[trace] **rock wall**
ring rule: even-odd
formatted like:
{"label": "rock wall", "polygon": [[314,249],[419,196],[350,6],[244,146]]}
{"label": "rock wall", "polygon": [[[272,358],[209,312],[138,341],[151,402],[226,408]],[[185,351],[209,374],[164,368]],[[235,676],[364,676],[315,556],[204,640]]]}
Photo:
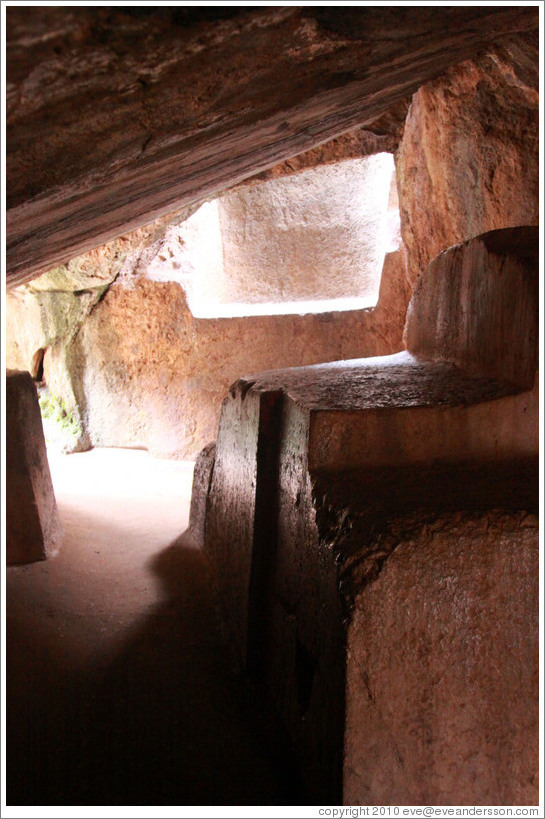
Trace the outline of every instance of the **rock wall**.
{"label": "rock wall", "polygon": [[409,277],[414,281],[430,260],[446,248],[493,229],[538,223],[538,185],[539,181],[538,150],[538,42],[534,35],[519,35],[503,46],[496,46],[477,60],[469,60],[447,70],[442,77],[421,87],[413,97],[406,122],[404,134],[396,159],[402,233],[408,254]]}
{"label": "rock wall", "polygon": [[221,403],[230,385],[244,373],[280,367],[291,367],[359,356],[385,354],[401,349],[404,319],[409,295],[402,255],[399,251],[386,256],[379,306],[374,310],[298,315],[285,315],[208,319],[195,319],[188,308],[183,288],[174,282],[152,282],[144,278],[114,284],[87,319],[73,343],[66,351],[66,368],[70,372],[82,418],[92,446],[142,446],[163,457],[193,458],[216,434]]}
{"label": "rock wall", "polygon": [[[281,166],[266,184],[243,185],[202,206],[181,225],[167,229],[161,247],[145,268],[145,277],[156,281],[179,281],[186,292],[190,309],[196,317],[207,318],[367,308],[376,305],[384,254],[400,247],[399,218],[393,156],[381,151],[376,155],[334,162],[294,173]],[[343,143],[336,140],[328,145],[327,158],[342,151]]]}
{"label": "rock wall", "polygon": [[[145,446],[160,454],[192,458],[215,434],[221,400],[232,381],[248,372],[348,358],[389,354],[402,349],[401,333],[409,292],[400,253],[386,256],[379,303],[373,311],[231,319],[195,319],[188,310],[183,288],[176,284],[176,231],[167,227],[174,217],[166,216],[155,225],[135,232],[128,243],[125,237],[73,261],[32,284],[32,290],[15,291],[8,316],[8,365],[31,370],[38,350],[46,350],[44,362],[53,391],[74,414],[79,436],[73,446],[106,445]],[[407,247],[408,275],[413,282],[432,256],[448,247],[492,228],[537,222],[537,47],[534,35],[516,34],[478,58],[449,68],[444,76],[420,88],[414,96],[396,160],[402,234]],[[342,141],[303,160],[326,162],[348,150]],[[253,258],[239,289],[243,294],[245,280],[260,278],[263,258]],[[258,186],[231,195],[239,202],[260,197]],[[47,312],[56,310],[63,319],[53,332],[48,324]],[[272,176],[293,173],[289,162],[277,167]],[[117,274],[117,282],[103,298],[106,287]],[[240,250],[240,237],[235,237],[234,250]],[[181,222],[196,204],[179,216]],[[241,267],[238,256],[232,267]]]}
{"label": "rock wall", "polygon": [[[426,524],[454,509],[482,513],[483,519],[465,546],[468,576],[459,581],[460,594],[467,592],[480,604],[481,619],[450,623],[444,645],[426,642],[425,601],[421,618],[421,653],[411,656],[412,644],[405,649],[417,671],[423,659],[420,681],[426,693],[434,686],[435,661],[443,668],[456,659],[441,654],[453,633],[461,667],[471,663],[475,690],[484,702],[490,672],[500,702],[521,701],[512,679],[484,667],[479,677],[479,660],[463,642],[479,632],[488,611],[497,625],[501,620],[501,594],[508,593],[508,562],[499,599],[479,599],[479,581],[491,592],[495,585],[486,578],[490,563],[493,577],[504,570],[503,553],[523,551],[523,580],[514,584],[520,593],[533,581],[531,606],[535,606],[537,531],[534,518],[506,534],[502,556],[493,555],[497,507],[535,511],[537,504],[537,392],[504,396],[505,386],[482,378],[471,378],[449,364],[414,359],[405,352],[391,357],[257,374],[235,384],[223,404],[214,468],[208,486],[204,543],[223,605],[223,619],[233,656],[264,687],[289,733],[312,804],[424,804],[428,801],[410,801],[415,781],[424,783],[418,797],[431,793],[429,804],[441,804],[420,762],[407,775],[407,791],[375,792],[367,783],[367,718],[385,755],[396,740],[381,735],[380,709],[361,715],[366,693],[363,663],[351,671],[348,693],[355,705],[345,715],[345,664],[368,646],[359,623],[347,631],[354,601],[403,539],[396,519],[419,510]],[[536,754],[521,750],[525,727],[532,727],[532,749],[536,743],[536,678],[531,672],[523,677],[524,697],[533,699],[534,718],[519,725],[514,748],[518,780],[492,792],[509,760],[507,753],[486,780],[464,790],[457,778],[457,756],[440,737],[432,736],[430,754],[442,755],[445,767],[444,788],[471,804],[488,792],[492,804],[511,795],[519,801],[526,780],[532,780],[526,794],[534,794]],[[515,625],[511,655],[516,666],[524,663],[536,645],[536,607],[528,624],[528,650],[523,646],[528,609],[515,598],[509,603]],[[486,739],[474,745],[476,757],[492,733],[487,752],[491,756],[505,737],[494,706],[479,717],[467,707],[467,727]],[[487,569],[481,575],[478,536],[490,526]],[[423,589],[433,585],[442,566],[440,555],[429,571],[422,560]],[[446,681],[437,722],[452,731]],[[403,702],[403,632],[392,649],[399,652],[399,701]],[[405,607],[405,597],[392,591],[390,618]],[[390,634],[384,630],[380,647],[385,676]],[[423,602],[418,576],[409,575],[415,601]],[[400,727],[409,756],[413,723]],[[407,720],[420,721],[412,701],[406,708]],[[501,655],[493,645],[487,655],[496,665]],[[427,535],[425,525],[417,533],[414,550]],[[457,577],[447,560],[446,577]],[[343,764],[348,791],[342,794]],[[435,719],[433,708],[421,721]]]}
{"label": "rock wall", "polygon": [[[208,491],[203,542],[224,607],[224,626],[234,655],[267,691],[293,743],[303,781],[314,804],[530,804],[537,798],[538,624],[537,610],[538,504],[538,384],[530,391],[512,383],[513,369],[503,347],[489,340],[510,326],[508,350],[526,378],[535,373],[535,344],[529,344],[535,316],[537,247],[533,228],[489,233],[439,255],[420,279],[409,308],[422,358],[405,351],[396,355],[257,373],[235,383],[223,403],[213,471],[209,451],[202,458],[203,475],[196,485],[195,507],[203,509],[202,493]],[[504,289],[520,290],[527,271],[529,287],[514,311]],[[445,339],[468,338],[457,367]],[[459,296],[474,290],[487,297],[460,303]],[[512,251],[523,247],[522,258],[514,265]],[[501,671],[507,661],[515,671]]]}
{"label": "rock wall", "polygon": [[[9,292],[7,316],[7,365],[35,373],[35,361],[43,350],[44,375],[50,393],[41,397],[51,415],[64,422],[61,430],[46,422],[48,441],[72,452],[92,446],[142,446],[163,457],[195,457],[202,447],[215,438],[222,399],[232,382],[248,372],[396,352],[402,348],[402,332],[410,292],[402,249],[386,254],[376,308],[315,314],[269,315],[211,319],[195,319],[187,304],[193,288],[206,292],[206,257],[188,253],[194,223],[199,228],[199,213],[186,221],[189,209],[75,259],[32,282]],[[299,267],[292,275],[304,293],[305,280],[314,273],[312,247],[326,231],[326,243],[332,239],[321,222],[315,230],[298,222],[298,237],[293,241]],[[314,291],[326,291],[334,278],[338,294],[358,267],[361,253],[346,249],[348,273],[339,274],[333,261],[314,278]],[[268,270],[262,274],[275,288],[275,268],[270,257]],[[338,167],[325,170],[326,179],[338,180]],[[207,266],[217,275],[218,253]],[[311,239],[302,247],[306,229]],[[388,199],[388,179],[382,197]],[[297,188],[297,180],[291,179],[290,188]],[[393,201],[388,212],[398,212]],[[245,192],[252,198],[258,188]]]}
{"label": "rock wall", "polygon": [[53,269],[33,280],[31,284],[13,288],[6,293],[6,358],[8,368],[28,371],[36,379],[40,363],[49,390],[41,398],[46,439],[68,451],[76,451],[90,447],[90,441],[82,422],[82,408],[77,391],[77,379],[71,368],[71,346],[85,320],[111,284],[125,268],[132,270],[140,261],[157,252],[168,226],[175,225],[184,220],[195,210],[197,206],[185,208],[146,227],[132,232]]}

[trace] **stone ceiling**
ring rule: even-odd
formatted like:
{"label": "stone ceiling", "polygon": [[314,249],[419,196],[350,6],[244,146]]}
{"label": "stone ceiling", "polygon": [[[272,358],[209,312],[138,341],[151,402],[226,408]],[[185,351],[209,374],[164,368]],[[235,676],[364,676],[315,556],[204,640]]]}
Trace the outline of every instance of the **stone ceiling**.
{"label": "stone ceiling", "polygon": [[520,6],[474,7],[243,7],[212,8],[16,7],[7,8],[7,165],[7,285],[21,284],[60,263],[193,202],[226,189],[305,152],[317,150],[327,142],[358,127],[382,140],[397,140],[407,102],[417,87],[504,36],[538,29],[538,8]]}

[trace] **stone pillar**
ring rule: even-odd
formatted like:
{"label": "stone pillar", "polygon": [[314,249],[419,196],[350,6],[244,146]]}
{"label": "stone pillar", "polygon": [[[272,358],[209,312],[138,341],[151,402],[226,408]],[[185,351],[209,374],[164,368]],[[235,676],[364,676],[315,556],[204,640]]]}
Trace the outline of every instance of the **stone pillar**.
{"label": "stone pillar", "polygon": [[37,394],[32,378],[28,372],[8,370],[6,382],[6,500],[7,516],[6,531],[7,565],[22,564],[44,559],[56,554],[62,534],[50,473]]}

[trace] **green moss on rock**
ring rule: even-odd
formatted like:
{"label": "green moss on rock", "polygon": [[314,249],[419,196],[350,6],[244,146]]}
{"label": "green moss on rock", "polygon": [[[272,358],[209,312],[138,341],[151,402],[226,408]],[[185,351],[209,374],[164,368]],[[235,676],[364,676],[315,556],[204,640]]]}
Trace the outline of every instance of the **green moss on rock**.
{"label": "green moss on rock", "polygon": [[77,408],[70,410],[63,399],[50,393],[44,393],[40,396],[39,403],[43,420],[55,424],[63,433],[72,437],[78,439],[83,435],[83,429]]}

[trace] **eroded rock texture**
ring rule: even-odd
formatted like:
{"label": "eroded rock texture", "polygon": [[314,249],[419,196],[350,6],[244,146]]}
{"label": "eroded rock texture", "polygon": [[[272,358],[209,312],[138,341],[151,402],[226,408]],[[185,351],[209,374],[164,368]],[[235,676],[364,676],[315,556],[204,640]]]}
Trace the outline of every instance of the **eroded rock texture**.
{"label": "eroded rock texture", "polygon": [[533,515],[496,512],[479,515],[455,514],[420,523],[413,521],[398,527],[397,544],[376,580],[357,595],[347,639],[347,687],[344,786],[346,804],[415,805],[537,805],[538,737],[538,521]]}
{"label": "eroded rock texture", "polygon": [[189,521],[189,530],[196,545],[200,547],[204,543],[206,528],[206,508],[215,461],[216,453],[216,443],[212,442],[202,449],[196,460],[194,468]]}
{"label": "eroded rock texture", "polygon": [[343,160],[360,158],[382,152],[393,153],[398,147],[410,101],[410,97],[393,107],[385,116],[373,122],[373,131],[361,127],[348,131],[333,139],[307,151],[290,158],[245,180],[238,187],[244,187],[264,181],[294,174],[307,169],[336,163]]}
{"label": "eroded rock texture", "polygon": [[[12,7],[7,10],[7,281],[20,284],[73,257],[182,206],[206,197],[358,126],[368,127],[402,103],[423,83],[503,35],[536,30],[539,21],[536,7],[454,7],[348,8],[344,9],[301,7],[233,7],[227,15],[175,9],[150,10],[79,7],[37,8]],[[382,120],[378,133],[391,133],[392,123]]]}
{"label": "eroded rock texture", "polygon": [[[78,410],[83,433],[78,445],[142,445],[161,455],[190,457],[215,434],[219,401],[236,378],[223,404],[216,451],[210,446],[199,461],[191,530],[216,565],[216,581],[226,604],[225,625],[237,657],[271,699],[293,743],[310,803],[530,803],[536,799],[535,574],[538,439],[535,337],[535,263],[529,274],[524,249],[536,243],[531,234],[486,238],[437,254],[492,229],[537,223],[537,8],[521,6],[454,7],[290,8],[8,8],[7,79],[8,285],[19,284],[55,269],[13,298],[39,329],[7,338],[15,361],[35,374],[42,353],[47,380]],[[175,266],[169,225],[174,208],[193,209],[219,192],[348,157],[397,148],[409,99],[415,91],[397,158],[403,236],[408,250],[387,255],[378,307],[372,312],[195,320],[179,281],[149,273],[156,260]],[[408,297],[405,258],[416,289],[407,326],[408,352],[398,353]],[[55,298],[61,309],[52,323],[48,313]],[[507,656],[514,672],[497,671]],[[109,249],[84,255],[109,239]]]}
{"label": "eroded rock texture", "polygon": [[[139,317],[134,293],[103,295],[112,281],[148,278],[155,259],[172,254],[170,229],[216,192],[344,159],[398,146],[411,92],[460,58],[466,61],[416,93],[398,161],[410,275],[414,278],[429,255],[480,230],[491,212],[498,223],[522,219],[524,208],[516,202],[535,202],[535,9],[342,9],[233,9],[229,11],[102,9],[8,9],[8,120],[9,258],[19,257],[7,283],[29,279],[52,263],[59,265],[32,283],[32,291],[14,291],[13,319],[8,316],[9,365],[29,369],[41,349],[52,389],[76,420],[76,438],[68,448],[83,448],[91,444],[144,445],[158,453],[191,456],[214,435],[220,398],[232,381],[246,371],[395,352],[409,292],[398,253],[387,257],[379,304],[372,314],[235,321],[200,323],[189,317],[181,289],[167,284],[136,284],[147,300]],[[103,248],[66,260],[108,236],[118,236]],[[335,292],[336,280],[320,271],[325,291]],[[146,223],[160,212],[159,220],[122,237],[121,230]],[[486,55],[467,61],[484,44]],[[170,210],[186,201],[191,203],[175,214]],[[149,374],[157,362],[157,379]]]}
{"label": "eroded rock texture", "polygon": [[57,445],[66,451],[77,451],[89,448],[90,440],[84,424],[85,406],[79,385],[78,373],[73,370],[73,344],[85,320],[106,292],[109,286],[126,267],[133,268],[143,256],[156,253],[168,226],[174,225],[188,217],[194,210],[190,207],[124,236],[55,268],[33,280],[31,284],[9,289],[6,298],[6,358],[8,367],[29,371],[35,379],[41,366],[43,379],[47,384],[47,393],[41,397],[48,403],[52,414],[65,413],[70,422],[64,423],[62,429],[46,421],[48,441]]}
{"label": "eroded rock texture", "polygon": [[[389,242],[387,227],[387,206],[394,163],[391,155],[382,153],[375,157],[337,163],[332,166],[311,169],[290,177],[271,180],[266,184],[231,193],[217,200],[217,216],[221,232],[220,259],[216,265],[220,272],[216,279],[220,291],[219,300],[225,302],[297,302],[321,299],[359,298],[361,307],[376,303],[384,254]],[[212,225],[206,222],[203,240],[212,243]],[[203,291],[207,284],[213,300],[214,279],[208,283],[203,269]]]}
{"label": "eroded rock texture", "polygon": [[493,229],[523,225],[537,224],[538,218],[538,65],[538,42],[533,34],[519,36],[493,48],[480,57],[449,68],[442,77],[421,87],[413,97],[397,159],[397,167],[402,233],[408,253],[409,275],[414,281],[434,257],[446,248]]}
{"label": "eroded rock texture", "polygon": [[58,549],[62,534],[49,468],[36,389],[29,373],[8,370],[6,381],[6,559],[8,565],[28,563],[54,555]]}

